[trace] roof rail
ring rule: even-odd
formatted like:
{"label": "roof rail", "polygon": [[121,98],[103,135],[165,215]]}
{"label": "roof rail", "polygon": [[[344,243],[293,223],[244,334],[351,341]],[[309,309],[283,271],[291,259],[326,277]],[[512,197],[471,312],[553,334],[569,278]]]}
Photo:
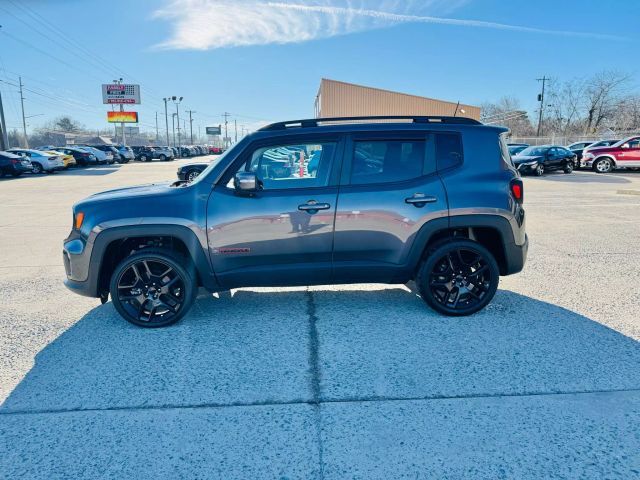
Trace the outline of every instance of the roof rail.
{"label": "roof rail", "polygon": [[395,115],[393,116],[367,116],[345,117],[331,117],[295,120],[272,123],[259,129],[261,131],[283,130],[289,128],[304,128],[317,127],[321,123],[332,122],[330,123],[359,121],[382,120],[412,120],[413,123],[438,123],[453,124],[476,125],[482,125],[480,121],[466,117],[440,116],[415,116]]}

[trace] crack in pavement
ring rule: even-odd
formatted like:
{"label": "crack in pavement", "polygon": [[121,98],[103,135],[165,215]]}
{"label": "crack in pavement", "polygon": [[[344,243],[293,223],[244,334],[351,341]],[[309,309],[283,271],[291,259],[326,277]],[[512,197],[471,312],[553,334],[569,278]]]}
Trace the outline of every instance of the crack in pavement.
{"label": "crack in pavement", "polygon": [[625,389],[589,390],[563,391],[548,391],[501,394],[497,393],[489,394],[440,395],[407,397],[378,396],[360,397],[349,397],[332,399],[308,400],[303,399],[287,401],[270,400],[254,402],[209,403],[195,404],[174,404],[139,406],[100,407],[92,408],[74,408],[31,410],[0,410],[0,416],[22,415],[59,414],[69,413],[98,412],[136,411],[157,410],[204,409],[260,407],[265,406],[284,406],[307,405],[318,408],[323,405],[357,403],[402,402],[480,399],[487,398],[511,398],[553,396],[590,395],[640,392],[640,388],[629,388]]}
{"label": "crack in pavement", "polygon": [[321,398],[321,376],[319,354],[319,336],[317,328],[317,324],[318,318],[316,312],[316,307],[313,294],[307,286],[306,292],[307,302],[309,349],[310,388],[312,396],[311,404],[314,411],[314,421],[316,429],[316,439],[318,446],[318,463],[319,473],[318,478],[321,480],[324,478],[324,469],[322,433]]}

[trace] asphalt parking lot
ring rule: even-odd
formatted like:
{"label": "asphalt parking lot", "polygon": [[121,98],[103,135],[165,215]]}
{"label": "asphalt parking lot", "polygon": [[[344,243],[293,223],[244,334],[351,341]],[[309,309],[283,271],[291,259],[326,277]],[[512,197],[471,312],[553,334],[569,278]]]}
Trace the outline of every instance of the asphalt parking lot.
{"label": "asphalt parking lot", "polygon": [[191,313],[176,326],[158,330],[138,329],[119,318],[111,304],[70,294],[63,285],[62,242],[71,228],[71,204],[92,193],[127,185],[175,179],[177,162],[107,166],[52,175],[0,179],[0,478],[326,478],[413,478],[640,478],[640,171],[602,175],[586,172],[525,178],[525,201],[531,246],[524,273],[501,279],[500,291],[487,309],[469,318],[445,318],[434,313],[405,285],[368,285],[238,290],[229,295],[201,297]]}

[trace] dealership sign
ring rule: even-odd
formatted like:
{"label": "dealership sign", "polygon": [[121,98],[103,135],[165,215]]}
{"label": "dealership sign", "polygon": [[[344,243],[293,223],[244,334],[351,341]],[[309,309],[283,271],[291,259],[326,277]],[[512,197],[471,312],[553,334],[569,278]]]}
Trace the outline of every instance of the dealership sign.
{"label": "dealership sign", "polygon": [[103,104],[140,104],[140,86],[132,84],[103,84],[102,88]]}
{"label": "dealership sign", "polygon": [[108,123],[138,123],[138,112],[113,111],[109,111],[107,113]]}
{"label": "dealership sign", "polygon": [[216,127],[206,127],[206,134],[209,135],[220,135],[221,133],[221,127],[220,125]]}

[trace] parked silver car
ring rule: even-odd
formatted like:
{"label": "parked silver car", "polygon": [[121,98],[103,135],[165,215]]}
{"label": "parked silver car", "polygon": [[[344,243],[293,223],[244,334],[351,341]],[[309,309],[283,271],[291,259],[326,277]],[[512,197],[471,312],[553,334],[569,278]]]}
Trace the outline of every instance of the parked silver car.
{"label": "parked silver car", "polygon": [[108,163],[110,164],[115,162],[112,152],[108,151],[103,151],[93,147],[85,145],[77,145],[76,148],[80,148],[94,155],[100,164]]}
{"label": "parked silver car", "polygon": [[26,157],[30,160],[33,167],[33,173],[37,174],[45,172],[48,173],[52,173],[57,170],[61,170],[65,167],[61,156],[54,155],[49,153],[32,149],[13,148],[13,149],[6,150],[9,152],[22,157]]}

